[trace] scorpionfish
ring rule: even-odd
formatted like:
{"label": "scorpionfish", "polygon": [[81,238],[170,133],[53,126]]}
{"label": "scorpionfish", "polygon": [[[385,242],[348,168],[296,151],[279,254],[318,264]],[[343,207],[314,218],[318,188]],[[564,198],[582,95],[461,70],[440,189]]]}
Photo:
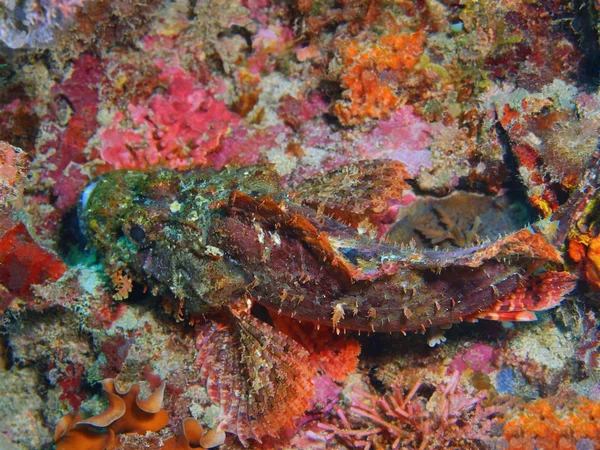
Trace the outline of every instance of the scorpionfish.
{"label": "scorpionfish", "polygon": [[291,191],[285,189],[276,172],[269,165],[181,172],[163,169],[151,171],[116,171],[104,174],[88,186],[81,196],[80,222],[90,245],[98,250],[109,273],[126,273],[168,301],[173,312],[201,323],[198,327],[198,364],[211,396],[224,409],[224,429],[237,434],[242,443],[277,433],[295,417],[303,413],[312,391],[311,378],[314,374],[303,347],[252,315],[251,307],[256,302],[275,314],[340,330],[376,332],[406,332],[477,319],[534,320],[534,311],[556,306],[574,286],[577,278],[566,272],[543,269],[560,267],[562,260],[559,251],[533,228],[526,228],[500,238],[453,250],[426,249],[389,242],[384,235],[370,232],[403,196],[407,175],[401,162],[381,160],[353,164],[301,182]]}

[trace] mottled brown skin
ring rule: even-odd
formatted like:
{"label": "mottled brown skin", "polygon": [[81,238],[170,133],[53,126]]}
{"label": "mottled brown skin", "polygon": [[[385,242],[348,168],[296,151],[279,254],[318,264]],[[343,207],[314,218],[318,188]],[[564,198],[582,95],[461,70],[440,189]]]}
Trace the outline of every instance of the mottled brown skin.
{"label": "mottled brown skin", "polygon": [[[91,243],[103,256],[110,272],[125,271],[156,291],[169,294],[182,302],[184,312],[192,316],[219,310],[244,298],[253,300],[278,313],[301,320],[346,329],[373,331],[404,331],[454,323],[488,308],[520,285],[521,279],[548,261],[560,262],[559,253],[539,235],[523,230],[500,240],[450,252],[432,250],[422,251],[382,243],[321,213],[341,208],[340,197],[332,205],[314,206],[316,183],[307,183],[311,190],[305,197],[300,189],[288,197],[283,190],[274,171],[268,165],[217,172],[208,170],[181,172],[164,170],[149,172],[116,171],[105,175],[98,180],[82,203],[80,214],[82,225]],[[396,184],[383,180],[404,171],[399,163],[384,161],[367,167],[375,172],[367,176],[359,171],[361,182],[377,183],[377,174],[382,173],[382,186],[396,186],[382,196],[402,195]],[[367,220],[373,208],[358,208],[361,199],[352,198],[353,223],[361,212]],[[368,193],[371,206],[374,188],[353,190]],[[326,177],[320,177],[318,183],[326,183]]]}

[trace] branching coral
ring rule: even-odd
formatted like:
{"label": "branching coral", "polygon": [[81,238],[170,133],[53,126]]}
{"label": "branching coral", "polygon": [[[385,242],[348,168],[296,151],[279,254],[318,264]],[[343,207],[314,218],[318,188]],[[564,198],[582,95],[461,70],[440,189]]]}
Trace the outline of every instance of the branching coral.
{"label": "branching coral", "polygon": [[395,449],[408,445],[418,449],[436,448],[444,443],[450,443],[464,438],[469,439],[481,422],[489,422],[494,412],[484,410],[480,403],[486,394],[483,392],[473,396],[459,387],[460,373],[456,371],[446,386],[440,386],[428,400],[418,394],[423,384],[419,380],[406,395],[401,381],[392,385],[387,396],[380,396],[355,388],[348,414],[338,407],[336,411],[337,416],[332,423],[320,423],[319,428],[329,432],[328,440],[337,439],[353,447],[376,448],[380,445]]}

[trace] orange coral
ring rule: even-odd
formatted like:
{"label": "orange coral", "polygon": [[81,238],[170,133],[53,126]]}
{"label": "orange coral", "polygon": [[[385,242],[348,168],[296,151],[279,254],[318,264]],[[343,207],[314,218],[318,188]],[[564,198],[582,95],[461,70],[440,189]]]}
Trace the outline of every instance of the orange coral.
{"label": "orange coral", "polygon": [[585,274],[588,281],[592,287],[596,290],[600,290],[600,235],[591,239],[587,251],[585,263]]}
{"label": "orange coral", "polygon": [[580,439],[584,438],[591,439],[596,446],[600,445],[600,403],[581,397],[573,400],[572,406],[555,406],[556,399],[539,399],[525,406],[525,410],[516,417],[505,423],[504,430],[504,436],[507,440],[512,450],[531,450],[538,448],[565,450],[575,450]]}
{"label": "orange coral", "polygon": [[190,450],[194,448],[199,449],[206,449],[218,446],[224,443],[225,439],[225,433],[218,428],[213,429],[205,433],[199,422],[194,419],[188,418],[182,423],[182,432],[179,436],[170,438],[164,442],[162,450]]}
{"label": "orange coral", "polygon": [[570,238],[567,249],[569,257],[576,263],[582,263],[585,277],[593,290],[600,291],[600,235],[592,238],[591,233],[577,235]]}
{"label": "orange coral", "polygon": [[132,432],[144,434],[148,431],[157,431],[165,427],[169,421],[168,414],[162,408],[165,382],[145,400],[139,398],[139,384],[135,384],[125,391],[119,391],[115,386],[113,379],[105,379],[103,383],[104,391],[109,403],[108,408],[100,414],[82,420],[77,412],[71,413],[61,419],[57,425],[55,435],[56,450],[102,450],[114,448],[118,443],[118,434]]}
{"label": "orange coral", "polygon": [[589,236],[585,235],[580,235],[569,239],[567,250],[569,256],[574,262],[578,263],[585,258],[587,245],[589,245]]}
{"label": "orange coral", "polygon": [[425,34],[421,32],[405,33],[385,36],[376,43],[365,47],[360,40],[352,40],[345,46],[341,56],[343,66],[348,68],[341,78],[342,86],[347,89],[343,94],[345,100],[337,103],[334,108],[334,112],[344,124],[351,125],[363,122],[365,119],[386,117],[398,107],[402,102],[401,98],[395,92],[401,79],[405,77],[406,72],[414,68],[424,50],[423,46]]}
{"label": "orange coral", "polygon": [[117,300],[124,300],[128,298],[130,293],[133,288],[133,281],[131,277],[127,274],[126,274],[121,271],[119,271],[110,276],[112,280],[115,285],[116,290],[113,298]]}
{"label": "orange coral", "polygon": [[355,339],[345,336],[338,336],[329,326],[318,330],[313,324],[305,323],[300,323],[284,316],[272,314],[273,323],[276,328],[298,342],[309,352],[311,364],[321,369],[335,381],[343,382],[348,375],[356,371],[358,363],[358,356],[361,350],[360,343]]}

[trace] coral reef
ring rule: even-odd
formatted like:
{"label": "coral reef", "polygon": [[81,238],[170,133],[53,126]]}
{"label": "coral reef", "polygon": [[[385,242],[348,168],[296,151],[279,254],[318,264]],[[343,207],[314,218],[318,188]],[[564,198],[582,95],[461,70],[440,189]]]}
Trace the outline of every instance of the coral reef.
{"label": "coral reef", "polygon": [[[600,220],[598,167],[600,7],[597,2],[486,0],[436,1],[333,0],[271,1],[12,0],[0,2],[0,380],[0,446],[22,450],[49,448],[58,423],[57,447],[134,448],[403,448],[594,448],[598,443],[600,262]],[[157,416],[135,402],[155,391],[163,397]],[[161,418],[157,423],[131,422],[149,415]]]}
{"label": "coral reef", "polygon": [[355,387],[351,400],[351,404],[346,413],[340,407],[336,411],[335,423],[339,424],[318,423],[318,428],[327,432],[326,440],[336,439],[346,443],[351,447],[375,448],[383,446],[395,449],[407,446],[420,449],[457,447],[466,448],[475,440],[485,435],[491,426],[496,411],[492,408],[482,408],[481,403],[486,393],[471,396],[459,387],[459,373],[455,372],[446,385],[439,386],[428,400],[418,395],[422,384],[419,380],[405,394],[403,383],[399,382],[391,385],[389,395],[379,396]]}

